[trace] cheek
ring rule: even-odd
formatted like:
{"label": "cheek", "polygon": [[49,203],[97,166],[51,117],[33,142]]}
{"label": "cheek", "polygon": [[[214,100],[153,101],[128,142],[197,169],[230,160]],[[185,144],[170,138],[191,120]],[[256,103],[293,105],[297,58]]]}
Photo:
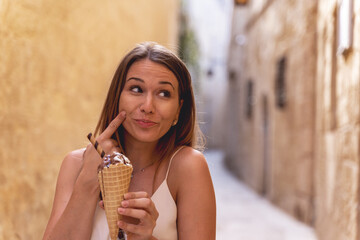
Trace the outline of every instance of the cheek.
{"label": "cheek", "polygon": [[118,108],[119,112],[120,112],[127,109],[125,109],[126,104],[124,104],[124,101],[122,97],[120,97],[119,104],[119,110]]}
{"label": "cheek", "polygon": [[[165,107],[161,108],[161,112],[164,120],[165,119],[171,121],[172,121],[176,118],[177,114],[178,106],[179,108],[178,104],[170,104],[167,106],[163,106]],[[158,111],[160,112],[160,108]]]}
{"label": "cheek", "polygon": [[133,111],[131,104],[130,106],[128,99],[124,97],[120,97],[118,110],[119,112],[124,111],[126,112],[127,116],[122,124],[125,128],[126,128],[128,124],[128,120],[127,120],[131,115]]}
{"label": "cheek", "polygon": [[131,98],[130,98],[125,95],[121,95],[120,97],[119,104],[119,112],[124,111],[128,112],[127,113],[127,114],[131,112],[135,107],[136,109],[135,103],[134,105],[134,101],[131,101]]}

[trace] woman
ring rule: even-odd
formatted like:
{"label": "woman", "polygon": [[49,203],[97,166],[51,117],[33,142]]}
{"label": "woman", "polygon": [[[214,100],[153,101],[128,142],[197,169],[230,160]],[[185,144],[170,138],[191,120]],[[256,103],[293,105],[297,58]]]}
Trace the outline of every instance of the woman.
{"label": "woman", "polygon": [[[204,155],[196,150],[199,133],[195,118],[195,107],[190,75],[182,61],[167,49],[155,43],[147,42],[138,45],[124,57],[113,78],[96,130],[97,140],[106,152],[121,151],[131,160],[134,170],[128,193],[118,210],[124,219],[118,222],[119,227],[125,231],[129,240],[146,239],[207,239],[215,239],[216,223],[216,214],[215,197],[211,178]],[[103,227],[105,215],[101,207],[103,201],[99,201],[99,185],[97,179],[97,169],[102,159],[90,143],[86,149],[76,150],[68,154],[63,162],[59,173],[52,212],[43,239],[109,239],[106,223]]]}

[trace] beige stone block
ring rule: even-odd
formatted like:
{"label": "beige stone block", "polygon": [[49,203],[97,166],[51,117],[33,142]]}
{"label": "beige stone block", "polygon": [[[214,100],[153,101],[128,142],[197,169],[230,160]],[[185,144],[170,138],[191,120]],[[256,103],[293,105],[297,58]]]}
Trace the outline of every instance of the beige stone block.
{"label": "beige stone block", "polygon": [[338,84],[337,85],[337,110],[338,108],[337,116],[339,127],[343,127],[347,125],[352,125],[359,122],[360,118],[359,113],[360,109],[357,107],[359,103],[360,99],[359,93],[360,89],[359,74],[359,64],[355,65],[354,63],[358,63],[358,60],[354,60],[356,55],[359,59],[359,53],[355,53],[348,58],[346,63],[341,57],[339,63],[339,70],[337,73]]}
{"label": "beige stone block", "polygon": [[359,126],[348,126],[337,131],[338,143],[337,147],[338,157],[340,160],[345,161],[356,163],[355,164],[359,162],[359,144],[360,140],[359,138],[360,134],[359,130]]}
{"label": "beige stone block", "polygon": [[330,212],[332,208],[334,203],[335,191],[335,185],[337,177],[338,155],[337,153],[338,139],[336,134],[332,132],[328,132],[325,136],[325,150],[324,165],[318,169],[317,168],[317,173],[322,172],[325,174],[325,178],[321,181],[324,187],[319,189],[325,191],[325,194],[322,196],[325,201],[322,202],[326,204],[318,204],[322,207],[326,208],[326,212]]}
{"label": "beige stone block", "polygon": [[336,187],[336,192],[333,209],[331,213],[335,220],[336,226],[333,226],[337,229],[338,235],[338,239],[356,239],[358,223],[357,221],[358,203],[359,200],[357,196],[358,192],[359,183],[358,182],[358,175],[359,173],[358,164],[354,164],[354,162],[345,160],[340,163],[338,171],[338,175]]}
{"label": "beige stone block", "polygon": [[313,195],[314,175],[314,171],[313,160],[311,155],[306,156],[308,157],[303,157],[298,159],[298,163],[295,167],[296,171],[294,174],[295,179],[294,188],[295,186],[297,192],[301,193],[303,195],[310,197]]}
{"label": "beige stone block", "polygon": [[292,209],[293,214],[298,220],[306,223],[310,225],[312,225],[314,220],[313,217],[314,211],[312,202],[312,198],[308,195],[303,195],[301,194],[297,196],[294,202],[293,211]]}

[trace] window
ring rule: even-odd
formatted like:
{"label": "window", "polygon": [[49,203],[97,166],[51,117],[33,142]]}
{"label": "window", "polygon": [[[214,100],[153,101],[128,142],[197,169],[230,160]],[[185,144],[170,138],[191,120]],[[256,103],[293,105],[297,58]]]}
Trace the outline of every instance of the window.
{"label": "window", "polygon": [[253,110],[253,105],[255,104],[254,93],[254,85],[252,80],[251,79],[247,81],[246,92],[246,115],[248,119],[250,119],[252,118]]}
{"label": "window", "polygon": [[228,79],[231,81],[235,81],[237,77],[237,75],[235,71],[234,70],[230,70],[228,73]]}
{"label": "window", "polygon": [[350,50],[352,43],[352,31],[353,5],[353,1],[351,0],[342,0],[339,2],[338,9],[338,46],[337,53],[340,54],[345,54]]}
{"label": "window", "polygon": [[277,66],[277,71],[276,76],[275,87],[276,105],[280,108],[284,108],[286,105],[286,78],[285,80],[286,72],[286,59],[287,58],[283,57],[278,61]]}

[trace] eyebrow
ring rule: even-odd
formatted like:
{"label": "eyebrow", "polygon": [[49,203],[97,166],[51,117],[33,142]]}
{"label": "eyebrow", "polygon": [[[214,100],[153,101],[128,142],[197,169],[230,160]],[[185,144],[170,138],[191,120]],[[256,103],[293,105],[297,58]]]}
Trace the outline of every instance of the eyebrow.
{"label": "eyebrow", "polygon": [[132,77],[126,80],[127,81],[134,80],[139,81],[144,83],[144,80],[140,79],[141,78]]}
{"label": "eyebrow", "polygon": [[[125,81],[136,80],[134,81],[139,81],[143,83],[145,82],[143,79],[135,77],[132,77],[130,78]],[[171,82],[165,81],[161,81],[158,83],[162,84],[166,84],[170,85],[175,91],[175,88]]]}
{"label": "eyebrow", "polygon": [[172,83],[167,81],[161,81],[158,83],[163,84],[167,84],[170,85],[175,91],[175,89]]}

